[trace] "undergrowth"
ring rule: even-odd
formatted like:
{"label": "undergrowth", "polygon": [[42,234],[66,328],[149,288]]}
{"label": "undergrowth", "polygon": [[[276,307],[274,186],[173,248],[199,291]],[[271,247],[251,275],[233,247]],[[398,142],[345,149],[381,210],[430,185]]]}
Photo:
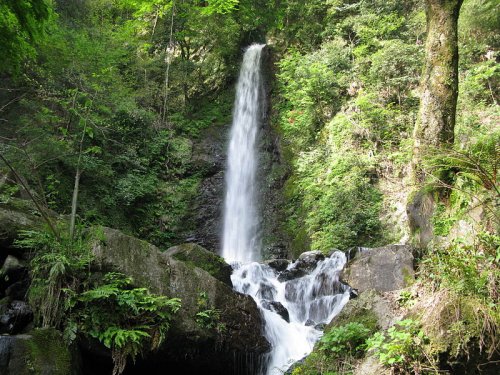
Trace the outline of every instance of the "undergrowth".
{"label": "undergrowth", "polygon": [[165,339],[172,317],[180,309],[180,300],[152,294],[145,288],[134,288],[132,279],[122,274],[110,272],[103,275],[98,273],[90,272],[93,259],[92,247],[104,238],[101,229],[87,229],[81,228],[73,240],[64,230],[58,240],[48,232],[38,231],[24,231],[17,242],[17,246],[33,250],[33,255],[30,264],[32,282],[29,291],[29,301],[34,310],[36,326],[53,327],[63,331],[65,340],[69,344],[80,336],[97,339],[111,351],[114,365],[113,375],[119,375],[124,371],[128,358],[133,360],[147,349],[156,350]]}

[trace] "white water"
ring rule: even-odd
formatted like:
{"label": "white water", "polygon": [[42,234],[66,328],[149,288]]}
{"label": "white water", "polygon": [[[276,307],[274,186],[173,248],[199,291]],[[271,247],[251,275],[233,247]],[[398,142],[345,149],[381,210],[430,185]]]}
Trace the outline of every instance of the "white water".
{"label": "white water", "polygon": [[[313,325],[327,323],[338,313],[349,298],[349,292],[339,281],[339,274],[346,261],[345,254],[338,252],[320,262],[304,276],[287,281],[278,281],[279,273],[267,265],[257,263],[260,259],[260,245],[258,237],[258,222],[256,186],[257,153],[256,140],[262,111],[260,107],[263,101],[260,67],[261,56],[264,45],[252,45],[245,52],[238,82],[228,154],[228,166],[226,176],[226,190],[222,248],[222,255],[228,263],[232,263],[235,269],[231,278],[235,290],[250,295],[258,305],[265,322],[265,335],[272,347],[264,373],[268,375],[281,374],[293,363],[311,352],[315,343],[323,333]],[[289,323],[276,312],[278,304],[289,313]],[[298,266],[298,262],[287,267],[291,269]]]}
{"label": "white water", "polygon": [[[279,281],[277,272],[267,265],[254,262],[240,266],[233,273],[231,278],[235,290],[252,296],[263,314],[265,325],[265,335],[272,347],[267,366],[266,374],[281,375],[294,362],[301,359],[312,351],[315,343],[322,335],[322,331],[313,326],[327,323],[338,314],[349,298],[349,290],[339,282],[339,275],[345,264],[346,258],[342,252],[335,252],[331,257],[319,262],[314,270],[310,274],[288,281]],[[281,304],[289,312],[289,323],[277,313],[264,308],[268,303],[273,301]],[[295,267],[296,263],[289,266],[288,269]]]}
{"label": "white water", "polygon": [[258,246],[258,224],[256,208],[256,181],[255,177],[257,164],[256,139],[261,115],[261,96],[262,92],[260,66],[261,53],[264,45],[255,44],[246,49],[238,81],[228,154],[228,164],[226,176],[226,191],[222,249],[222,255],[229,263],[238,261],[243,262],[258,261],[260,257]]}

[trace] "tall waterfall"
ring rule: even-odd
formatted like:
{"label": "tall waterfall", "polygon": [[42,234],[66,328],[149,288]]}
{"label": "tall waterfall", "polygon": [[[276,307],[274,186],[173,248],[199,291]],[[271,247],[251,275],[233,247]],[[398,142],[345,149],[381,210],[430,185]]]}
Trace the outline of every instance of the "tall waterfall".
{"label": "tall waterfall", "polygon": [[246,49],[238,81],[231,133],[228,154],[228,167],[226,177],[226,192],[222,248],[222,256],[229,262],[246,262],[260,260],[258,245],[258,223],[256,205],[256,173],[257,163],[256,140],[261,114],[262,87],[260,67],[261,56],[264,45],[255,44]]}
{"label": "tall waterfall", "polygon": [[312,351],[314,344],[322,335],[322,326],[330,321],[341,309],[349,298],[349,288],[339,282],[339,274],[347,260],[342,252],[335,252],[329,258],[317,252],[303,253],[296,263],[288,264],[286,260],[278,261],[281,267],[258,263],[260,259],[260,245],[258,237],[258,222],[256,183],[257,156],[256,141],[262,110],[262,81],[260,68],[263,45],[253,44],[245,52],[238,82],[228,154],[228,167],[226,175],[226,189],[222,256],[235,268],[231,277],[235,290],[249,295],[256,301],[265,322],[265,335],[272,347],[271,351],[268,355],[260,375],[281,375],[295,361],[299,360]]}

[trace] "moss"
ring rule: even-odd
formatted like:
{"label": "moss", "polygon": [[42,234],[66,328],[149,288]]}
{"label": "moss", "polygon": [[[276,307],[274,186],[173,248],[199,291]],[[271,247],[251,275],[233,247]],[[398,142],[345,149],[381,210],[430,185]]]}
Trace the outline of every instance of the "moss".
{"label": "moss", "polygon": [[32,332],[32,339],[27,342],[29,357],[27,360],[31,365],[32,373],[38,375],[48,374],[55,375],[68,375],[72,373],[71,363],[72,364],[70,352],[63,342],[61,334],[57,330],[49,328],[50,329],[38,329]]}
{"label": "moss", "polygon": [[379,329],[379,325],[377,316],[373,309],[374,302],[378,295],[375,291],[366,291],[357,298],[355,299],[351,299],[341,312],[327,327],[325,332],[332,328],[350,323],[358,323],[362,324],[373,332]]}
{"label": "moss", "polygon": [[172,256],[177,260],[181,261],[189,267],[192,268],[201,268],[217,279],[226,283],[230,283],[231,268],[221,257],[195,244],[182,244],[171,249],[166,253]]}

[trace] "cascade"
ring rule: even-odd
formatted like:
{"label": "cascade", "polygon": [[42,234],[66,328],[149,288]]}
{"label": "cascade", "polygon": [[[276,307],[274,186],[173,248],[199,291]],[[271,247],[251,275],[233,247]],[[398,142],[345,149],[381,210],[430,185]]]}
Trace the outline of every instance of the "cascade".
{"label": "cascade", "polygon": [[222,255],[233,267],[232,282],[235,290],[250,295],[256,302],[263,316],[265,335],[272,347],[262,369],[262,375],[280,375],[293,363],[311,352],[315,343],[322,335],[322,327],[332,319],[342,308],[349,298],[348,287],[339,282],[339,275],[346,262],[345,254],[336,251],[328,258],[314,252],[303,254],[298,261],[278,270],[267,264],[259,263],[260,255],[259,228],[256,173],[258,165],[257,142],[258,132],[262,116],[263,94],[261,68],[261,56],[264,45],[255,44],[248,47],[244,55],[236,90],[236,97],[228,153],[222,246]]}

